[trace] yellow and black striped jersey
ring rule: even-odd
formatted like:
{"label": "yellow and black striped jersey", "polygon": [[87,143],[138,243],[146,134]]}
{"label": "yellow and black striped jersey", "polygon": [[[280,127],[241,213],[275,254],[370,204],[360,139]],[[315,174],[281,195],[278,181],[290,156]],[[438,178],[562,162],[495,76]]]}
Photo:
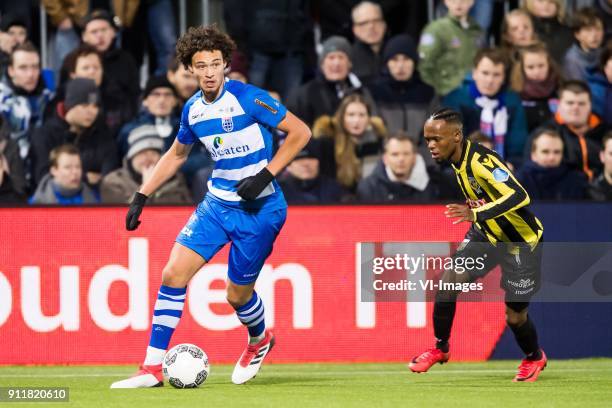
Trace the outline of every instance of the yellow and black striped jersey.
{"label": "yellow and black striped jersey", "polygon": [[455,171],[458,182],[476,219],[475,224],[487,237],[493,244],[498,241],[509,242],[526,242],[534,245],[540,241],[543,231],[543,227],[540,221],[527,209],[530,199],[527,193],[504,163],[503,159],[496,153],[479,144],[465,140],[460,162],[452,165]]}

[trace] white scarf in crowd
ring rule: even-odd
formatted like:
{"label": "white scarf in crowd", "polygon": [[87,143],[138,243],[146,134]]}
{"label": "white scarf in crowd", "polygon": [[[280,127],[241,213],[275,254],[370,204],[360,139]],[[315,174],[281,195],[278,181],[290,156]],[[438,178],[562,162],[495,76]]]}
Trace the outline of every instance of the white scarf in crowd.
{"label": "white scarf in crowd", "polygon": [[503,157],[505,157],[504,144],[507,131],[508,121],[508,113],[506,108],[503,104],[500,108],[500,103],[499,99],[492,99],[486,96],[482,95],[475,99],[476,104],[482,108],[480,119],[480,130],[486,135],[490,137],[493,143],[495,151]]}

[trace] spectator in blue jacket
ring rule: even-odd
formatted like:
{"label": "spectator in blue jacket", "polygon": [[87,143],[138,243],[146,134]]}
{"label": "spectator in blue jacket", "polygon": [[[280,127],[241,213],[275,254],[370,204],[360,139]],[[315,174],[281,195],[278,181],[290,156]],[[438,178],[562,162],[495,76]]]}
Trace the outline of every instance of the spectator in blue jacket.
{"label": "spectator in blue jacket", "polygon": [[582,173],[562,163],[564,143],[560,134],[553,128],[544,127],[535,130],[532,142],[530,159],[516,173],[517,178],[526,190],[532,200],[578,200],[586,198],[588,186],[587,177]]}
{"label": "spectator in blue jacket", "polygon": [[608,125],[612,125],[612,41],[610,41],[604,49],[600,59],[600,65],[595,69],[589,70],[587,77],[588,82],[592,95],[592,106],[593,112],[599,116]]}
{"label": "spectator in blue jacket", "polygon": [[575,42],[565,55],[563,62],[564,74],[567,79],[572,79],[586,81],[589,70],[597,69],[601,53],[601,48],[604,36],[604,28],[602,20],[596,11],[590,8],[583,8],[574,14],[573,21],[573,27]]}
{"label": "spectator in blue jacket", "polygon": [[504,84],[506,76],[507,62],[505,54],[501,49],[491,48],[479,50],[474,60],[474,67],[472,73],[473,81],[465,80],[463,85],[453,91],[443,98],[443,104],[460,112],[463,116],[464,134],[469,134],[478,129],[491,138],[495,151],[508,161],[513,162],[519,162],[522,155],[527,137],[527,125],[525,113],[519,95],[512,91],[505,89]]}
{"label": "spectator in blue jacket", "polygon": [[78,148],[70,144],[66,144],[57,147],[51,150],[49,159],[50,165],[50,171],[41,180],[33,196],[30,200],[30,204],[61,204],[66,205],[99,203],[99,198],[95,192],[83,182],[83,171]]}
{"label": "spectator in blue jacket", "polygon": [[9,65],[7,69],[7,74],[0,84],[0,111],[9,124],[11,139],[17,142],[21,159],[25,160],[29,155],[32,128],[42,125],[44,111],[47,104],[51,99],[52,93],[48,88],[41,74],[41,65],[40,54],[33,44],[27,42],[16,47],[10,56]]}

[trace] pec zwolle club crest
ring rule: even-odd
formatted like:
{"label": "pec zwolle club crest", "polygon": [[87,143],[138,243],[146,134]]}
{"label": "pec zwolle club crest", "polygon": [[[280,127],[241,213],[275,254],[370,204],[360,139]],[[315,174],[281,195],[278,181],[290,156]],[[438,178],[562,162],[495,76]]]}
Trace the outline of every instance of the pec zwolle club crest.
{"label": "pec zwolle club crest", "polygon": [[230,132],[233,130],[233,126],[234,126],[232,117],[223,117],[222,120],[222,127],[225,132]]}

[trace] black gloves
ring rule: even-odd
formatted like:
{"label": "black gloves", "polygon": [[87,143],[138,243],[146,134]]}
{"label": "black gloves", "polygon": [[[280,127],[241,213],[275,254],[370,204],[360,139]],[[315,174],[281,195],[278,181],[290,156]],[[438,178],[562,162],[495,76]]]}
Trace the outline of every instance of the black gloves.
{"label": "black gloves", "polygon": [[140,224],[139,217],[143,209],[145,204],[148,197],[140,192],[136,192],[133,198],[126,216],[126,230],[131,231],[136,230]]}
{"label": "black gloves", "polygon": [[259,171],[256,175],[248,177],[240,181],[237,185],[237,194],[241,197],[246,200],[252,200],[256,199],[259,195],[274,178],[274,177],[266,167]]}

